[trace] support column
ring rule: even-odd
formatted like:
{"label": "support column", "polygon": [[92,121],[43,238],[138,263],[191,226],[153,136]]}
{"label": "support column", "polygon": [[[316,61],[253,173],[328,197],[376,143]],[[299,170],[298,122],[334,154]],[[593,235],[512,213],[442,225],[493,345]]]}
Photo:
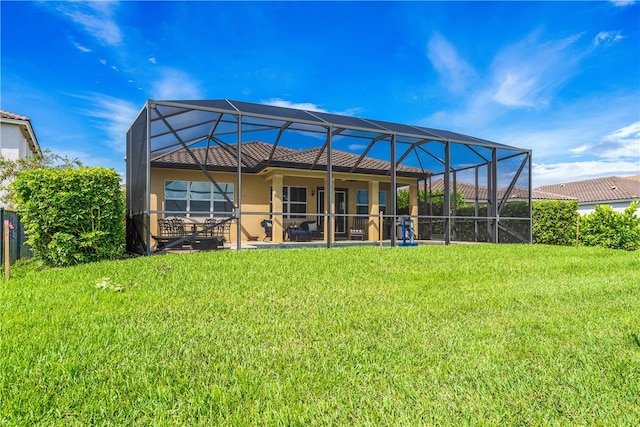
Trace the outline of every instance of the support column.
{"label": "support column", "polygon": [[327,129],[327,169],[325,193],[326,198],[325,203],[329,214],[325,218],[325,232],[327,248],[331,248],[335,239],[335,228],[334,224],[335,216],[334,193],[335,183],[333,177],[333,165],[332,132],[332,128],[330,125]]}
{"label": "support column", "polygon": [[375,241],[379,240],[381,228],[384,224],[379,224],[379,214],[380,210],[379,201],[379,181],[369,181],[368,184],[369,207],[368,230],[368,241]]}
{"label": "support column", "polygon": [[499,219],[497,191],[498,187],[498,178],[497,180],[498,173],[497,168],[498,164],[497,159],[497,148],[492,148],[492,156],[489,180],[490,178],[489,187],[489,192],[488,196],[490,200],[490,208],[489,213],[490,217],[489,221],[490,225],[490,242],[494,243],[498,243],[498,227]]}
{"label": "support column", "polygon": [[325,209],[324,234],[328,247],[331,247],[333,241],[335,243],[335,197],[332,197],[332,193],[334,192],[335,185],[335,179],[327,180],[327,187],[331,191],[325,190],[324,195],[325,200],[324,203]]}
{"label": "support column", "polygon": [[391,137],[390,155],[391,165],[391,179],[390,192],[389,196],[391,201],[391,242],[391,246],[396,246],[396,234],[397,212],[397,198],[396,175],[396,136],[394,133]]}
{"label": "support column", "polygon": [[443,208],[444,230],[444,241],[448,246],[451,242],[451,204],[450,195],[451,191],[450,182],[451,173],[450,154],[450,142],[445,142],[445,161],[444,184],[444,199]]}
{"label": "support column", "polygon": [[417,239],[418,223],[418,186],[417,182],[409,185],[409,213],[410,217],[413,222],[414,232],[416,236],[413,237]]}
{"label": "support column", "polygon": [[242,209],[242,147],[242,116],[238,115],[237,140],[237,190],[236,208],[234,212],[236,219],[236,247],[239,251],[241,249],[242,231],[242,217],[241,213]]}
{"label": "support column", "polygon": [[272,220],[272,242],[282,242],[283,232],[283,217],[282,213],[283,207],[283,175],[276,174],[272,178],[272,213],[273,211]]}

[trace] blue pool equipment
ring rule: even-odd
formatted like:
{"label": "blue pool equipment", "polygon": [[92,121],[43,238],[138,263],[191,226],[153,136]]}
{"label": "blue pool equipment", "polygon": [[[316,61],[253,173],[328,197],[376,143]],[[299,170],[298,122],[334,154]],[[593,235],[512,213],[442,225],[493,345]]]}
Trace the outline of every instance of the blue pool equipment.
{"label": "blue pool equipment", "polygon": [[399,243],[398,246],[417,246],[417,244],[414,240],[415,233],[413,225],[413,221],[409,216],[404,216],[401,221],[402,239],[402,243]]}

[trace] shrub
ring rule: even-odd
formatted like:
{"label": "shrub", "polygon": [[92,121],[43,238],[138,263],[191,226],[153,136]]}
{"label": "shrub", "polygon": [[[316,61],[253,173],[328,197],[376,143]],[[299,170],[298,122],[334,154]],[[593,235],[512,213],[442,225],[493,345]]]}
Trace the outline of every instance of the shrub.
{"label": "shrub", "polygon": [[615,249],[634,250],[640,248],[640,220],[635,213],[638,208],[638,202],[634,202],[622,213],[614,211],[610,205],[597,205],[595,211],[590,214],[583,216],[580,223],[580,242],[587,246],[598,246]]}
{"label": "shrub", "polygon": [[124,207],[119,175],[112,169],[83,167],[76,169],[38,169],[21,172],[12,185],[16,193],[15,202],[22,216],[28,238],[27,242],[32,248],[35,256],[40,258],[49,265],[63,266],[108,259],[115,259],[122,255],[124,246]]}
{"label": "shrub", "polygon": [[533,203],[532,209],[533,243],[557,245],[571,245],[575,242],[577,221],[579,216],[577,211],[578,205],[578,201],[569,201],[552,200],[548,201],[537,201]]}

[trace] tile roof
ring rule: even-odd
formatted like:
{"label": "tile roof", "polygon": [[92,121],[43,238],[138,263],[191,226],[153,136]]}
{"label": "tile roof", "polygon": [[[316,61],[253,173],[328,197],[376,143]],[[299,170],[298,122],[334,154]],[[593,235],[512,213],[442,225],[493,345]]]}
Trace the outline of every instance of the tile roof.
{"label": "tile roof", "polygon": [[636,199],[640,199],[640,175],[625,177],[613,176],[566,183],[543,186],[536,188],[536,190],[576,197],[579,202],[595,202]]}
{"label": "tile roof", "polygon": [[[575,200],[575,197],[535,190],[532,190],[532,200]],[[456,184],[457,190],[462,193],[467,200],[475,200],[475,185],[465,182],[458,181]],[[510,195],[510,199],[528,199],[528,189],[523,187],[514,187]],[[488,190],[486,186],[478,186],[478,200],[487,200],[488,196]],[[432,190],[437,190],[442,191],[444,188],[444,182],[441,178],[432,182]],[[498,196],[499,200],[504,195],[505,189],[498,189]],[[453,184],[450,182],[451,188],[453,188]]]}
{"label": "tile roof", "polygon": [[[327,161],[327,154],[326,150],[318,157],[321,148],[298,150],[277,145],[270,163],[269,158],[274,145],[264,142],[256,141],[242,143],[241,161],[243,166],[254,172],[258,172],[268,166],[301,169],[307,169],[315,163],[317,157],[316,169],[326,169]],[[195,148],[191,150],[200,163],[208,165],[209,167],[233,170],[237,167],[235,144],[224,147],[219,145],[210,147],[207,154],[207,148]],[[167,166],[165,167],[195,166],[193,159],[186,150],[182,149],[158,157],[151,163],[157,167]],[[360,157],[359,155],[339,150],[333,150],[332,161],[335,171],[350,171]],[[364,157],[354,172],[374,174],[390,171],[390,162],[368,157]],[[424,177],[425,173],[421,169],[400,165],[397,169],[397,175],[417,176]]]}
{"label": "tile roof", "polygon": [[0,110],[0,117],[3,118],[18,120],[29,121],[29,118],[25,116],[9,112],[4,110]]}

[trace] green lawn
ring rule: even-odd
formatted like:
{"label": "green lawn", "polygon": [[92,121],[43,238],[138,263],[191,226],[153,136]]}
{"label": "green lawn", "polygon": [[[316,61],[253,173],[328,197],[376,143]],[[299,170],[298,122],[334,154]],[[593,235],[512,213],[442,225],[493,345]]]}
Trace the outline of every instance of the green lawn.
{"label": "green lawn", "polygon": [[229,251],[159,256],[40,271],[34,263],[14,269],[10,282],[0,282],[0,425],[578,425],[638,425],[640,421],[640,253],[590,248],[564,248],[545,246],[454,245],[380,249],[372,247],[334,249]]}

